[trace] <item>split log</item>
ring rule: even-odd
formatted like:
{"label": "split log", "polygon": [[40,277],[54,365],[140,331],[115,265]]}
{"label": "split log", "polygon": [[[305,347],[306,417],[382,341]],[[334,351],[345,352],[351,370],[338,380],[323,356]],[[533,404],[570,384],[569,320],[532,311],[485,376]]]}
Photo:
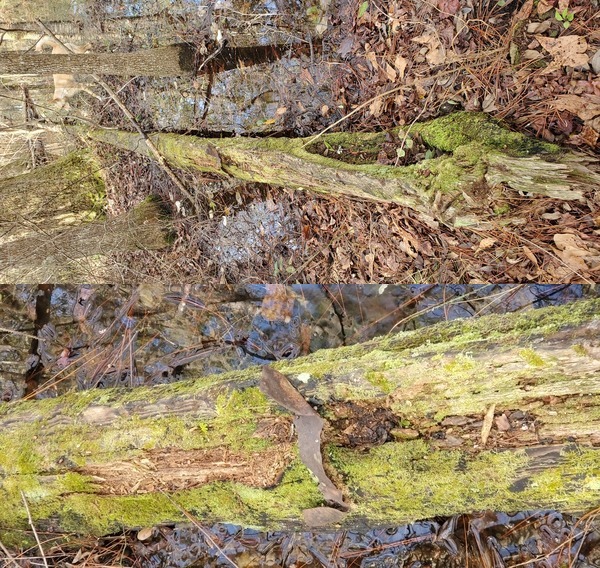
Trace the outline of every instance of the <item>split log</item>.
{"label": "split log", "polygon": [[[229,177],[333,195],[342,195],[395,203],[411,208],[430,224],[436,226],[440,222],[448,225],[490,228],[500,223],[521,223],[497,206],[511,191],[566,200],[585,201],[586,194],[594,194],[600,184],[600,176],[591,158],[509,131],[483,113],[458,112],[451,115],[411,126],[410,132],[419,134],[428,146],[444,151],[445,155],[405,167],[377,164],[377,156],[389,139],[398,139],[398,129],[385,133],[332,133],[316,138],[237,138],[207,139],[184,135],[157,133],[150,136],[166,160],[175,167],[219,174]],[[138,134],[124,131],[93,129],[85,132],[93,139],[135,152],[147,154]],[[338,153],[362,157],[363,164],[348,163],[334,158]],[[318,154],[319,145],[336,150],[331,157]]]}
{"label": "split log", "polygon": [[[274,363],[328,423],[323,435],[323,462],[327,475],[342,492],[350,508],[341,525],[358,529],[366,523],[392,525],[429,517],[487,509],[504,510],[555,508],[574,513],[597,505],[600,500],[600,340],[600,298],[520,313],[456,321],[381,338],[354,346],[321,351],[299,359]],[[292,416],[259,391],[260,367],[168,385],[129,390],[109,389],[73,393],[50,399],[5,404],[0,409],[0,528],[4,543],[19,543],[28,529],[23,493],[38,531],[103,534],[121,529],[184,520],[183,509],[203,522],[220,521],[267,528],[303,527],[302,511],[323,504],[323,496],[300,459],[290,428]]]}

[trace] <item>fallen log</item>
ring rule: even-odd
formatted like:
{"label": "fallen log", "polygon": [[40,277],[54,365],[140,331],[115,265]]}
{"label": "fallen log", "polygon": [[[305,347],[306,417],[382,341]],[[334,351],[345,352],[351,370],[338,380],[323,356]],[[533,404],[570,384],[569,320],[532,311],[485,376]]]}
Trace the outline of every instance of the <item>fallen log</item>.
{"label": "fallen log", "polygon": [[[354,528],[370,524],[398,524],[428,517],[487,509],[504,510],[555,508],[575,513],[598,505],[600,498],[600,341],[600,299],[520,313],[461,320],[379,338],[363,344],[322,351],[291,361],[280,361],[272,366],[286,376],[327,422],[322,441],[323,464],[328,477],[341,490],[349,509],[341,525]],[[258,367],[179,383],[130,390],[110,389],[70,393],[57,398],[4,404],[0,408],[0,531],[4,544],[21,544],[30,537],[25,498],[38,531],[100,535],[122,529],[185,520],[184,510],[204,522],[220,521],[267,528],[305,527],[302,511],[324,504],[318,485],[300,460],[291,428],[292,415],[258,390],[261,371]]]}
{"label": "fallen log", "polygon": [[[483,113],[458,112],[451,115],[411,126],[408,131],[413,135],[418,133],[429,147],[444,151],[444,155],[404,167],[379,164],[377,158],[384,145],[394,138],[401,149],[399,129],[376,133],[333,133],[311,138],[201,138],[185,135],[158,133],[148,135],[166,160],[175,167],[219,174],[247,181],[258,182],[332,195],[340,195],[396,203],[412,209],[431,225],[441,224],[487,228],[500,224],[521,223],[522,219],[514,218],[500,206],[511,192],[551,197],[555,199],[584,201],[587,193],[595,193],[600,182],[600,174],[594,169],[592,160],[582,155],[509,131]],[[148,154],[137,133],[104,129],[85,130],[89,138],[142,154]],[[349,163],[336,158],[341,155],[361,157],[362,163]],[[320,146],[336,150],[321,156]]]}

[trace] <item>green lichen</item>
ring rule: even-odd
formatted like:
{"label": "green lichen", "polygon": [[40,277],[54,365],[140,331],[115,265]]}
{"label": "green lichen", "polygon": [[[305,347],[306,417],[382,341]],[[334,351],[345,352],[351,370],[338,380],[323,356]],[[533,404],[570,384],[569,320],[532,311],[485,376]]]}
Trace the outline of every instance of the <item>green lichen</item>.
{"label": "green lichen", "polygon": [[389,443],[370,450],[367,454],[340,448],[332,449],[332,461],[343,476],[352,501],[356,504],[352,511],[352,516],[369,518],[373,522],[384,522],[388,524],[402,523],[412,519],[454,514],[458,510],[471,510],[473,501],[483,508],[499,510],[510,508],[510,487],[518,468],[527,464],[525,453],[496,454],[488,451],[473,457],[459,451],[435,452],[423,439],[398,443]]}
{"label": "green lichen", "polygon": [[381,392],[385,394],[389,394],[394,389],[394,385],[387,379],[384,373],[372,370],[374,371],[367,371],[365,375],[366,380],[374,386],[378,388]]}
{"label": "green lichen", "polygon": [[527,137],[517,132],[512,132],[484,113],[456,112],[428,122],[415,124],[413,130],[420,133],[426,144],[448,152],[453,152],[461,146],[468,145],[475,142],[489,148],[496,149],[513,156],[528,156],[543,153],[556,153],[561,150],[558,146]]}
{"label": "green lichen", "polygon": [[522,359],[529,365],[535,367],[543,367],[547,365],[547,362],[534,350],[530,348],[522,349],[518,352]]}
{"label": "green lichen", "polygon": [[455,357],[449,361],[443,364],[443,368],[447,373],[456,374],[462,374],[466,372],[471,371],[475,368],[475,363],[472,357],[466,354],[460,354]]}

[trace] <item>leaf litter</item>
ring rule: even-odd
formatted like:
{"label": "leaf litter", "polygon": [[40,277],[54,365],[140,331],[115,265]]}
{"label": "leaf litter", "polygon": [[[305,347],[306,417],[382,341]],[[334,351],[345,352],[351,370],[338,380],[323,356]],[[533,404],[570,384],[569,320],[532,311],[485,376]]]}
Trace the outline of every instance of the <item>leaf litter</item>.
{"label": "leaf litter", "polygon": [[[460,109],[486,112],[518,131],[597,157],[600,128],[600,37],[598,11],[588,0],[493,1],[479,0],[368,0],[332,0],[323,39],[326,53],[320,56],[329,63],[328,80],[333,100],[315,106],[319,121],[348,117],[336,128],[346,131],[380,131],[400,126],[410,134],[410,124]],[[488,230],[441,227],[434,229],[401,206],[311,195],[255,184],[233,188],[213,195],[215,218],[200,228],[182,225],[174,247],[168,253],[153,253],[158,262],[140,261],[130,274],[135,280],[144,275],[172,278],[163,268],[176,260],[179,279],[202,276],[204,283],[324,281],[408,283],[426,281],[449,282],[556,282],[595,282],[600,268],[596,250],[600,234],[600,194],[590,191],[579,201],[565,201],[513,191],[501,192],[494,203],[498,224]],[[222,237],[229,226],[219,222],[219,215],[238,220],[240,211],[256,211],[256,203],[266,196],[275,204],[286,203],[280,215],[291,229],[288,239],[270,232],[257,250],[228,256],[225,264],[222,250],[210,245],[215,229]],[[392,139],[377,157],[377,163],[402,166],[438,156],[416,139],[412,147]],[[554,236],[569,233],[579,238],[577,247],[559,247]],[[318,84],[322,77],[304,60],[300,77]],[[502,224],[503,211],[518,220],[509,225]],[[335,147],[329,151],[333,159],[346,159]],[[293,108],[293,104],[283,101],[277,108]],[[296,106],[305,114],[311,109],[305,104]]]}

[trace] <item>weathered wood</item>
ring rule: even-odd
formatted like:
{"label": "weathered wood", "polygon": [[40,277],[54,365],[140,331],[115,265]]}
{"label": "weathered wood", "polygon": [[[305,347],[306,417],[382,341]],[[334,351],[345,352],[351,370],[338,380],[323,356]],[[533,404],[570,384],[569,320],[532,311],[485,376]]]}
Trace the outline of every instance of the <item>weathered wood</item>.
{"label": "weathered wood", "polygon": [[61,281],[114,281],[114,274],[107,259],[110,254],[121,251],[163,248],[167,243],[167,223],[157,202],[148,202],[119,217],[102,219],[101,211],[105,201],[104,184],[98,173],[100,169],[86,152],[78,152],[27,173],[0,181],[0,199],[2,203],[0,214],[0,279],[1,283]]}
{"label": "weathered wood", "polygon": [[91,73],[121,76],[175,77],[192,74],[193,68],[195,49],[187,44],[176,44],[168,46],[126,53],[46,54],[25,54],[17,52],[3,52],[0,61],[0,75],[31,73],[38,74],[61,73]]}
{"label": "weathered wood", "polygon": [[[600,493],[600,383],[600,300],[590,300],[560,307],[446,323],[275,364],[330,423],[324,434],[323,462],[327,473],[351,505],[343,524],[353,528],[365,523],[395,524],[433,516],[487,509],[509,510],[553,507],[576,512],[598,504]],[[0,406],[0,527],[13,541],[26,533],[27,520],[21,497],[23,491],[39,530],[102,534],[116,529],[184,519],[180,507],[204,521],[223,521],[263,527],[302,526],[302,511],[323,503],[316,483],[299,460],[290,431],[291,414],[274,404],[259,391],[260,367],[179,383],[129,391],[110,389],[75,393],[51,399]],[[493,404],[496,416],[486,446],[481,443],[482,418]],[[386,427],[390,441],[373,448],[370,440],[383,440],[380,429]],[[353,440],[365,445],[351,448]]]}
{"label": "weathered wood", "polygon": [[[386,140],[386,133],[343,133],[325,134],[318,139],[265,138],[261,139],[238,138],[206,139],[174,134],[155,134],[150,137],[168,161],[174,166],[229,176],[244,180],[324,193],[397,203],[415,210],[425,220],[431,224],[443,223],[456,226],[493,227],[500,221],[504,223],[519,221],[508,216],[492,213],[496,199],[505,199],[507,191],[520,191],[559,199],[584,201],[586,192],[595,192],[600,184],[600,175],[594,168],[593,161],[582,155],[560,150],[557,146],[531,139],[505,129],[484,114],[460,112],[411,127],[432,147],[439,148],[449,154],[434,159],[424,160],[413,166],[398,167],[376,163],[378,154]],[[133,151],[144,153],[143,145],[135,133],[121,131],[92,129],[87,133],[91,138]],[[366,156],[367,164],[352,164],[312,152],[317,141],[342,153]]]}

